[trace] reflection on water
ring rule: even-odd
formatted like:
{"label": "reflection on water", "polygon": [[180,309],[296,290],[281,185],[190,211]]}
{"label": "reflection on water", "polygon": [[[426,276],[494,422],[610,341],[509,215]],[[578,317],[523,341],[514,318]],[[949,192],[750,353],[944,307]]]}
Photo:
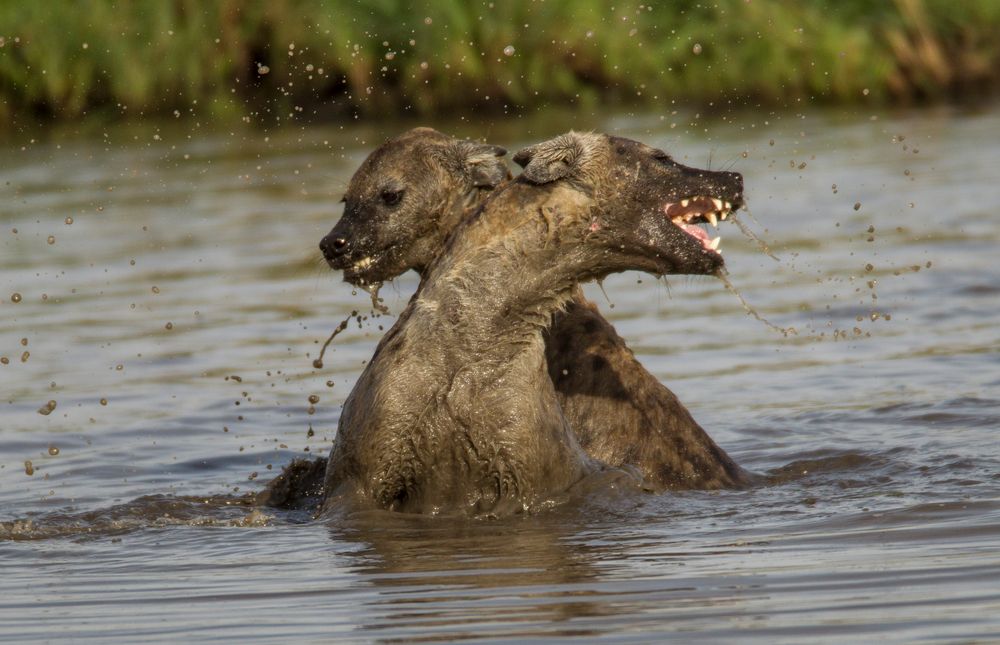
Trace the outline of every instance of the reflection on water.
{"label": "reflection on water", "polygon": [[[988,209],[1000,196],[993,168],[1000,113],[963,114],[941,111],[898,115],[791,113],[705,119],[692,114],[573,119],[573,127],[606,130],[666,147],[685,163],[734,167],[745,174],[751,213],[741,221],[767,244],[777,261],[735,226],[722,225],[722,246],[735,288],[765,319],[798,332],[785,337],[745,314],[739,299],[711,279],[621,275],[589,291],[653,373],[668,382],[722,447],[764,482],[747,491],[597,496],[535,516],[477,521],[364,512],[314,520],[305,513],[259,508],[252,496],[293,457],[327,453],[343,399],[393,316],[372,311],[368,293],[354,293],[321,263],[315,246],[336,219],[345,180],[372,146],[407,126],[217,133],[122,126],[96,138],[71,135],[7,146],[0,162],[0,456],[0,550],[8,592],[0,602],[4,636],[22,641],[66,637],[106,641],[174,638],[408,640],[564,638],[727,640],[994,640],[1000,638],[997,544],[1000,540],[1000,378],[996,252],[1000,223]],[[511,149],[567,128],[564,116],[543,115],[504,123],[436,125],[451,134],[489,137]],[[408,275],[381,291],[391,311],[400,311],[416,282]],[[316,370],[321,342],[355,309]]]}

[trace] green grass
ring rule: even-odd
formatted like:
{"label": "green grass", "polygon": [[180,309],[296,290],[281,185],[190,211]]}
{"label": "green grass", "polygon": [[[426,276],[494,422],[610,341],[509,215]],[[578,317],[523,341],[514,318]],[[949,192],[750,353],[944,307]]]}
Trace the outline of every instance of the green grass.
{"label": "green grass", "polygon": [[460,109],[513,110],[551,104],[649,103],[659,105],[737,105],[938,100],[993,91],[1000,77],[1000,3],[995,0],[718,0],[610,3],[594,0],[495,0],[491,3],[448,0],[419,3],[385,0],[351,3],[332,0],[78,0],[74,1],[0,0],[0,122],[8,127],[22,119],[74,120],[91,113],[111,117],[161,114],[261,121],[343,114],[370,116],[406,112],[425,114]]}

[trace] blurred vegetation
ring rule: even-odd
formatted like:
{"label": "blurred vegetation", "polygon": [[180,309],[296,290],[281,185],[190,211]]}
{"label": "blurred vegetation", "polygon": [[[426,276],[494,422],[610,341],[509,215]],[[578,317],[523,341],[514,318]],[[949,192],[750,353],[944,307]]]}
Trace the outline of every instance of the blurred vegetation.
{"label": "blurred vegetation", "polygon": [[1000,73],[1000,0],[685,0],[606,3],[600,0],[495,0],[491,2],[436,0],[432,2],[307,0],[0,0],[0,129],[22,119],[76,119],[91,113],[107,118],[159,114],[266,122],[340,115],[369,116],[404,112],[427,113],[458,109],[516,110],[550,104],[646,103],[666,109],[676,105],[728,106],[830,102],[907,102],[977,96],[994,90]]}

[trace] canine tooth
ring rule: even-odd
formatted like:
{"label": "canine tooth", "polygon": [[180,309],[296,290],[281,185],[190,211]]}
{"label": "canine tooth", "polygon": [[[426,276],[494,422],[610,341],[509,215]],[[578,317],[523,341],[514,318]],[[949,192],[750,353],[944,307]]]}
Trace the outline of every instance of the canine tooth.
{"label": "canine tooth", "polygon": [[680,203],[682,207],[688,207],[690,200],[688,199],[682,199]]}
{"label": "canine tooth", "polygon": [[724,221],[729,214],[729,212],[730,211],[726,210],[720,213],[720,219]]}
{"label": "canine tooth", "polygon": [[719,211],[723,210],[723,205],[721,200],[717,198],[712,198],[711,200],[714,207],[716,211]]}
{"label": "canine tooth", "polygon": [[732,209],[732,205],[729,201],[725,201],[723,205],[724,205],[725,210],[730,210]]}
{"label": "canine tooth", "polygon": [[710,241],[708,245],[710,249],[714,250],[718,250],[718,249],[721,239],[720,237],[716,237]]}
{"label": "canine tooth", "polygon": [[711,225],[716,228],[718,227],[718,220],[715,212],[709,212],[705,214],[706,218]]}

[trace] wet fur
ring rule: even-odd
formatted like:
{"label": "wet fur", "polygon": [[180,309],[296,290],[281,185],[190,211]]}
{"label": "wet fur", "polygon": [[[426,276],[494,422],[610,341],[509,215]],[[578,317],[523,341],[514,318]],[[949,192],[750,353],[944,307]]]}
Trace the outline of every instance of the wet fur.
{"label": "wet fur", "polygon": [[[674,394],[640,365],[622,339],[578,289],[573,291],[563,310],[555,313],[544,337],[547,368],[559,404],[583,448],[593,458],[612,465],[633,465],[643,473],[645,486],[656,489],[712,489],[739,486],[749,482],[749,476],[709,437]],[[424,235],[430,243],[421,245],[422,252],[408,254],[410,266],[375,267],[370,282],[384,281],[412,267],[426,277],[426,268],[444,244],[453,227],[486,199],[490,186],[475,187],[469,171],[452,165],[432,178],[440,185],[432,203],[416,203],[414,212],[426,213],[436,226],[420,226],[424,233],[402,230],[400,236]],[[353,193],[374,193],[375,178],[392,177],[406,186],[414,183],[413,151],[419,146],[452,146],[458,141],[424,127],[408,132],[372,154],[352,179]],[[297,489],[314,491],[322,487],[322,467],[326,461],[320,458],[312,462],[296,460],[269,486],[265,494],[274,506],[297,506],[313,497],[294,494]],[[508,177],[496,147],[461,142],[489,178]],[[544,235],[551,235],[551,223],[546,220]],[[578,156],[585,151],[571,149],[571,154]],[[552,156],[552,146],[547,153],[537,160]]]}
{"label": "wet fur", "polygon": [[[588,254],[572,245],[545,245],[544,209],[556,210],[562,228],[581,229],[572,219],[588,209],[589,200],[559,185],[543,188],[518,183],[507,186],[491,199],[479,216],[456,232],[440,257],[431,266],[425,281],[381,343],[347,399],[327,467],[325,485],[327,507],[352,503],[399,511],[429,513],[506,514],[541,508],[553,502],[587,477],[607,469],[583,452],[564,418],[546,370],[543,334],[551,315],[570,298],[576,274],[605,269],[587,263]],[[510,281],[523,273],[526,278],[516,285]]]}

